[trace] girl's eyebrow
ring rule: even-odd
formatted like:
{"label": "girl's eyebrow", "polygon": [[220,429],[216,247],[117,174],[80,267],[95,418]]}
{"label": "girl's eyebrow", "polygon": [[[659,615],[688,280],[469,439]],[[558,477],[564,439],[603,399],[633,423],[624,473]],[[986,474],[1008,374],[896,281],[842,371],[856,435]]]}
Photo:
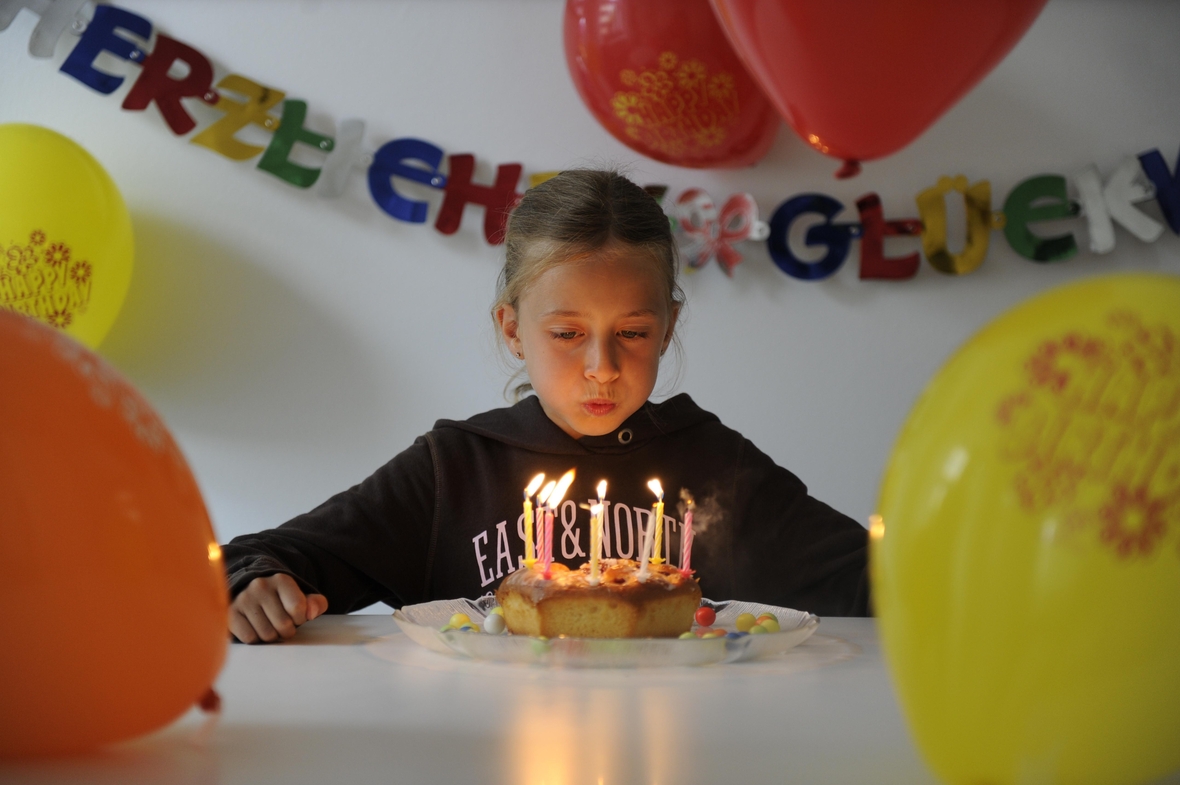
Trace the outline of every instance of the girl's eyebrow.
{"label": "girl's eyebrow", "polygon": [[[556,317],[580,317],[585,315],[579,311],[555,309],[541,314],[541,318]],[[622,316],[622,318],[629,318],[656,315],[654,309],[646,308],[633,311]]]}

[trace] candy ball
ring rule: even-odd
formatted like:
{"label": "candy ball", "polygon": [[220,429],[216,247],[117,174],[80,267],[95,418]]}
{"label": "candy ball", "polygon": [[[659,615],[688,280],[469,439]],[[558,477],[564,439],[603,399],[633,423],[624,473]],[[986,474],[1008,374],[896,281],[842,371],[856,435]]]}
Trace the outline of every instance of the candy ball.
{"label": "candy ball", "polygon": [[493,614],[503,617],[504,613],[502,606],[494,606],[488,613]]}
{"label": "candy ball", "polygon": [[448,624],[457,628],[472,621],[466,613],[457,612],[450,617]]}
{"label": "candy ball", "polygon": [[501,634],[506,628],[505,620],[502,614],[491,613],[484,619],[483,628],[485,632],[496,635]]}
{"label": "candy ball", "polygon": [[778,623],[777,615],[767,612],[767,613],[761,614],[757,617],[757,621],[760,625],[765,619],[770,619]]}
{"label": "candy ball", "polygon": [[680,639],[692,639],[697,636],[691,631],[686,631],[679,636]]}
{"label": "candy ball", "polygon": [[737,618],[735,624],[738,631],[750,631],[751,627],[755,626],[757,621],[754,615],[749,613],[742,613]]}
{"label": "candy ball", "polygon": [[714,630],[710,627],[698,627],[694,632],[697,637],[703,637]]}
{"label": "candy ball", "polygon": [[702,637],[707,639],[720,638],[726,636],[726,631],[719,629],[714,629]]}
{"label": "candy ball", "polygon": [[749,628],[748,632],[752,635],[765,634],[769,631],[761,625],[756,624]]}
{"label": "candy ball", "polygon": [[452,625],[448,624],[441,626],[438,632],[446,632],[451,631],[455,629]]}
{"label": "candy ball", "polygon": [[740,632],[730,632],[726,634],[726,639],[738,639],[746,636],[746,633]]}
{"label": "candy ball", "polygon": [[477,632],[480,630],[473,623],[469,622],[458,627],[458,630],[464,632]]}
{"label": "candy ball", "polygon": [[713,609],[706,607],[699,607],[695,613],[695,619],[696,623],[703,627],[709,627],[715,622],[716,614]]}
{"label": "candy ball", "polygon": [[767,632],[779,632],[781,629],[778,622],[773,618],[768,618],[759,621],[759,625],[766,629]]}

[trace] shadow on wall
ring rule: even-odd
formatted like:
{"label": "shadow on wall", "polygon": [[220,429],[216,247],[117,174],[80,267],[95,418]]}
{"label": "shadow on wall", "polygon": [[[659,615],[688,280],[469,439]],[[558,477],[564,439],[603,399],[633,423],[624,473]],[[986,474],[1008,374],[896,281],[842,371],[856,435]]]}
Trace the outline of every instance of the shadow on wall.
{"label": "shadow on wall", "polygon": [[343,442],[365,435],[378,415],[376,385],[364,359],[343,327],[287,283],[220,240],[153,215],[133,215],[136,238],[136,266],[124,308],[100,350],[141,389],[174,427],[217,437],[275,443]]}

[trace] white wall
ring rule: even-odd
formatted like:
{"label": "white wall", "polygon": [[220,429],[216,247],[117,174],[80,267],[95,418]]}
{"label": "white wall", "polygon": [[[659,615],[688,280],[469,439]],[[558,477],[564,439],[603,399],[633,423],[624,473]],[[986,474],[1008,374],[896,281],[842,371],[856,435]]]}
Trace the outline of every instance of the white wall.
{"label": "white wall", "polygon": [[[329,202],[173,136],[154,109],[132,114],[118,108],[131,82],[105,97],[56,70],[76,39],[64,36],[54,62],[29,58],[25,47],[36,18],[26,11],[0,38],[0,120],[41,123],[75,138],[103,163],[121,188],[136,222],[138,265],[127,305],[102,351],[146,393],[167,420],[192,463],[221,539],[279,523],[358,481],[442,417],[460,418],[503,404],[504,372],[493,348],[488,311],[501,254],[482,239],[482,211],[473,207],[455,237],[389,219],[373,205],[359,171],[342,199]],[[521,161],[528,173],[587,163],[623,163],[639,182],[704,187],[719,199],[739,190],[753,193],[766,217],[784,198],[816,190],[843,200],[855,221],[854,199],[871,190],[881,194],[887,218],[915,217],[914,196],[945,174],[991,179],[997,210],[1011,187],[1032,174],[1073,172],[1093,161],[1106,174],[1123,158],[1158,146],[1172,165],[1180,142],[1180,4],[1170,2],[1054,0],[1011,55],[967,97],[908,148],[846,182],[832,179],[837,163],[812,151],[784,126],[768,157],[750,170],[700,172],[661,165],[633,154],[602,130],[579,101],[565,69],[560,32],[563,4],[557,0],[486,0],[153,2],[128,0],[121,4],[208,55],[221,75],[236,72],[310,102],[310,127],[326,133],[348,116],[365,119],[370,149],[399,135],[425,138],[451,153],[474,152],[485,182],[499,163]],[[1088,252],[1084,220],[1068,222],[1084,250],[1070,262],[1041,266],[1018,257],[995,231],[986,264],[966,278],[945,277],[927,266],[907,282],[859,281],[855,251],[838,275],[817,284],[790,279],[773,266],[763,245],[749,244],[733,281],[715,266],[684,279],[690,303],[682,330],[685,358],[680,387],[805,480],[816,495],[862,521],[870,512],[892,441],[916,395],[952,350],[1000,310],[1049,287],[1111,270],[1180,270],[1180,239],[1170,232],[1149,246],[1120,230],[1115,251],[1103,257]],[[890,240],[888,254],[916,249],[914,240]]]}

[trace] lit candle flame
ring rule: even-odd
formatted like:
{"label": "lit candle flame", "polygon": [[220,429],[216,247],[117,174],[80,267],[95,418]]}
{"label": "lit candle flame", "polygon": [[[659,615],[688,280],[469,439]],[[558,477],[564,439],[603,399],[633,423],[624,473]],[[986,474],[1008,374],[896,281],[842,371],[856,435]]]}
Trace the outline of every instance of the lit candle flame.
{"label": "lit candle flame", "polygon": [[208,544],[208,557],[209,561],[214,562],[219,561],[222,557],[222,552],[219,545],[215,542]]}
{"label": "lit candle flame", "polygon": [[537,489],[540,488],[545,479],[545,473],[539,473],[529,483],[524,492],[525,498],[531,497],[537,493]]}
{"label": "lit candle flame", "polygon": [[648,482],[649,489],[657,496],[657,500],[653,507],[649,523],[650,528],[654,533],[654,540],[650,560],[653,565],[663,564],[664,560],[661,554],[664,526],[663,515],[664,507],[662,486],[657,478]]}
{"label": "lit candle flame", "polygon": [[603,505],[599,503],[595,503],[589,507],[591,516],[597,516],[601,513]]}
{"label": "lit candle flame", "polygon": [[604,479],[599,482],[597,486],[597,493],[600,503],[605,497],[607,486],[607,481]]}
{"label": "lit candle flame", "polygon": [[885,531],[885,525],[882,516],[875,514],[869,517],[870,526],[869,527],[869,535],[871,539],[879,541],[884,537]]}
{"label": "lit candle flame", "polygon": [[539,505],[545,505],[550,495],[558,483],[555,481],[550,481],[543,487],[537,497]]}
{"label": "lit candle flame", "polygon": [[547,505],[551,508],[555,508],[560,505],[569,487],[573,482],[575,475],[575,470],[571,469],[565,473],[557,483],[548,500]]}
{"label": "lit candle flame", "polygon": [[526,543],[525,552],[525,563],[530,569],[536,560],[536,555],[533,536],[534,524],[533,506],[531,498],[544,481],[545,477],[544,473],[539,473],[530,482],[524,491],[523,511],[525,539]]}

